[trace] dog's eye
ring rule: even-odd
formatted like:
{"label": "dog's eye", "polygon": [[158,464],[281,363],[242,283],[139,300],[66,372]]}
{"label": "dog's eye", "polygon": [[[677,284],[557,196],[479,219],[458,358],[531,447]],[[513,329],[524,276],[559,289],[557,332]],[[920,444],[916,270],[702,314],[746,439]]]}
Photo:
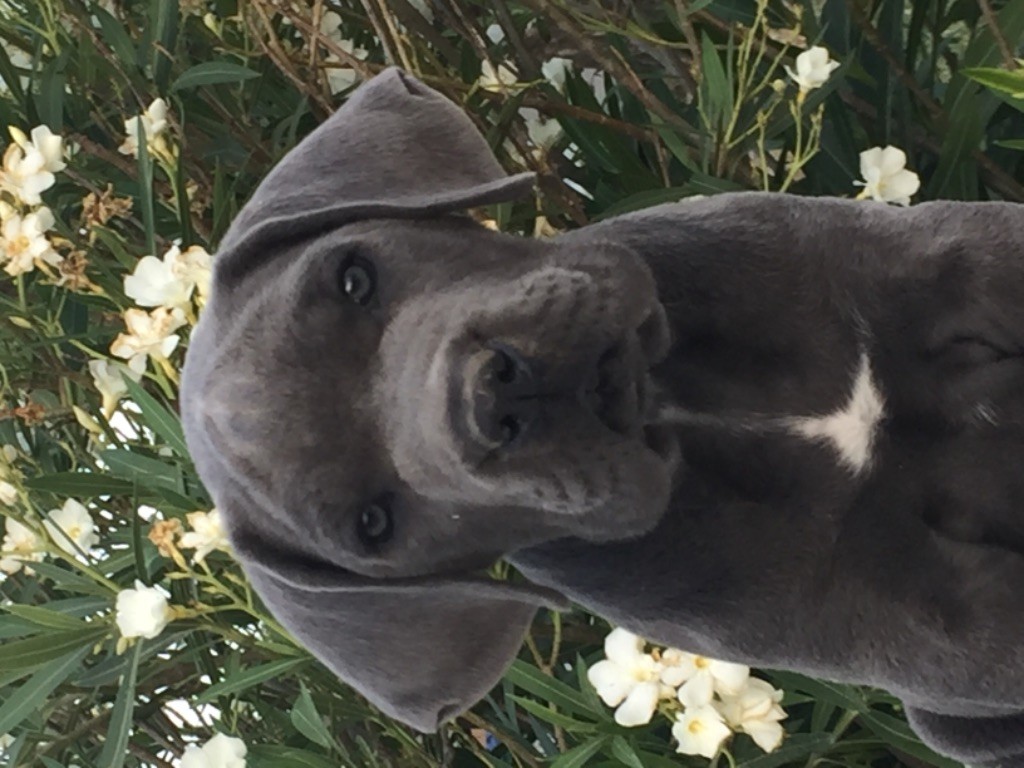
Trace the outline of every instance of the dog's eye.
{"label": "dog's eye", "polygon": [[369,303],[373,296],[375,288],[375,277],[372,264],[364,258],[354,257],[345,262],[342,268],[340,276],[340,287],[345,296],[357,304],[363,306]]}
{"label": "dog's eye", "polygon": [[358,523],[358,535],[362,543],[370,548],[386,543],[391,537],[393,533],[393,519],[390,511],[384,500],[367,505],[361,512]]}

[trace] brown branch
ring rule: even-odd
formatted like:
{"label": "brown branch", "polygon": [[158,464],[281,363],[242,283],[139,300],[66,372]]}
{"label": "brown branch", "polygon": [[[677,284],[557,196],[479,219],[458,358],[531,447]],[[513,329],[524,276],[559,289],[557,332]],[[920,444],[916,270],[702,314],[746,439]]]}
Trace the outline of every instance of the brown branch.
{"label": "brown branch", "polygon": [[883,39],[864,11],[860,7],[856,0],[846,0],[852,17],[871,47],[882,57],[907,89],[920,103],[932,118],[945,125],[946,115],[941,105],[922,87],[911,73],[906,70],[902,63]]}
{"label": "brown branch", "polygon": [[1011,49],[998,23],[998,21],[989,0],[978,0],[978,5],[982,13],[982,15],[1000,51],[1004,67],[1008,70],[1012,70],[1016,68],[1016,62]]}

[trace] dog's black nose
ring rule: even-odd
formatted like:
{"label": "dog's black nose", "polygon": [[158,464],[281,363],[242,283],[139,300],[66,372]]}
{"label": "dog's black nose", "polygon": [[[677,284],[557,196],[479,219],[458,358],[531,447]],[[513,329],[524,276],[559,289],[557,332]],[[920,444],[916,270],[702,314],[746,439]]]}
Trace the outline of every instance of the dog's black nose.
{"label": "dog's black nose", "polygon": [[493,342],[474,356],[471,366],[471,393],[468,411],[470,431],[491,448],[512,445],[528,428],[536,415],[538,406],[538,392],[536,371],[527,358],[516,348],[500,342]]}

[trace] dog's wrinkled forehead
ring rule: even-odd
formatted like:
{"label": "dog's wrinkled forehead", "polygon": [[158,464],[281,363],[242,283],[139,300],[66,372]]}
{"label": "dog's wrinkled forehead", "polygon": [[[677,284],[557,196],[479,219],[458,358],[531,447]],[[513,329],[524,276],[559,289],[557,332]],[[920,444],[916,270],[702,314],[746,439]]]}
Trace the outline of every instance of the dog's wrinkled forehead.
{"label": "dog's wrinkled forehead", "polygon": [[[190,345],[182,386],[182,415],[198,469],[216,497],[223,473],[223,452],[211,445],[204,416],[209,413],[212,396],[227,370],[237,376],[251,372],[233,356],[263,341],[255,315],[281,312],[281,292],[295,282],[293,267],[311,252],[329,250],[345,238],[345,225],[380,219],[421,219],[455,213],[470,207],[519,198],[531,189],[533,174],[506,176],[477,129],[456,105],[401,71],[390,68],[356,91],[346,104],[306,138],[269,173],[231,225],[216,255],[212,294]],[[287,393],[288,383],[274,384],[279,391]]]}

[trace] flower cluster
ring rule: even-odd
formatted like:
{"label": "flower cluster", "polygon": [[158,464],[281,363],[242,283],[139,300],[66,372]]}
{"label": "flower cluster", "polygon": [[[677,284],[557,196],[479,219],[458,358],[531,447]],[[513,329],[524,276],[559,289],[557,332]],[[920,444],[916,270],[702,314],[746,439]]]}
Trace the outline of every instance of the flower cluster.
{"label": "flower cluster", "polygon": [[55,219],[49,208],[42,204],[42,194],[56,183],[55,174],[66,169],[62,137],[53,134],[47,126],[36,126],[28,137],[18,129],[11,126],[10,131],[13,141],[4,152],[0,177],[0,193],[5,198],[0,200],[0,261],[8,275],[15,276],[27,273],[37,268],[57,267],[63,261],[46,234],[55,226]]}
{"label": "flower cluster", "polygon": [[629,727],[647,724],[659,709],[674,720],[672,734],[678,743],[677,752],[713,758],[733,732],[746,733],[764,752],[774,751],[782,742],[784,731],[779,722],[787,716],[780,705],[783,693],[762,680],[751,677],[747,666],[712,659],[673,648],[644,651],[645,641],[624,629],[616,628],[605,639],[605,659],[593,665],[588,672],[588,679],[606,705],[616,707],[615,719],[618,724]]}
{"label": "flower cluster", "polygon": [[[359,60],[365,60],[370,53],[366,50],[359,47],[351,40],[344,37],[341,27],[342,21],[340,15],[333,11],[327,11],[321,18],[319,25],[319,35],[334,44],[345,53]],[[357,73],[351,66],[346,66],[336,52],[330,52],[324,60],[325,72],[330,92],[334,95],[349,89],[357,83],[359,78]]]}
{"label": "flower cluster", "polygon": [[[47,538],[58,549],[71,557],[81,557],[88,554],[99,542],[99,536],[93,519],[87,508],[77,500],[68,498],[62,507],[50,510],[41,522],[41,526],[34,528],[11,517],[5,516],[5,533],[0,551],[0,571],[10,575],[24,568],[29,576],[33,573],[30,566],[24,563],[40,562],[48,551],[52,551],[47,542]],[[7,507],[12,507],[18,502],[18,489],[6,480],[0,483],[0,503]]]}

